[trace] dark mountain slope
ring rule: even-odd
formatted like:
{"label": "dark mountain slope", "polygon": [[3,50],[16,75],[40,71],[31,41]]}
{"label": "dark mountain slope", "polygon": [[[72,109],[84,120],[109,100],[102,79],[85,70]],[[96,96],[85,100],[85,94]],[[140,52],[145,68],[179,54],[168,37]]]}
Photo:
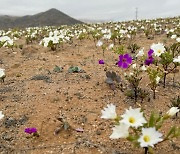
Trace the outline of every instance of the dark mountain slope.
{"label": "dark mountain slope", "polygon": [[29,15],[21,17],[4,16],[0,16],[0,29],[15,28],[33,27],[38,26],[53,26],[66,25],[81,24],[82,22],[75,19],[71,17],[56,9],[51,9],[45,12],[40,13],[33,15]]}

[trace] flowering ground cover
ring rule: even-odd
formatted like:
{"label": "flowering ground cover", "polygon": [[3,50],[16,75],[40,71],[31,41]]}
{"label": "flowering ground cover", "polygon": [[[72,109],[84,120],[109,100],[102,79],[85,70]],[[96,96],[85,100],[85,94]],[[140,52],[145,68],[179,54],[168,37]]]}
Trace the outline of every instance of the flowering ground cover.
{"label": "flowering ground cover", "polygon": [[44,153],[90,153],[137,154],[150,152],[168,154],[178,154],[180,150],[180,141],[179,134],[180,116],[179,112],[180,104],[179,96],[180,86],[179,59],[180,45],[180,19],[178,18],[122,22],[122,23],[88,24],[71,26],[51,27],[39,27],[16,30],[0,31],[0,124],[0,134],[1,140],[0,153],[31,153],[35,154]]}

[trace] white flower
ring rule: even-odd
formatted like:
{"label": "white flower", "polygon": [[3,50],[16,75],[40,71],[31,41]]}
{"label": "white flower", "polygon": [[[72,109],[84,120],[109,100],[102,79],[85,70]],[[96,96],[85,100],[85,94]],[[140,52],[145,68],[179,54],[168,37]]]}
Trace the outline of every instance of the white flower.
{"label": "white flower", "polygon": [[117,117],[116,110],[115,112],[116,108],[115,105],[111,104],[108,104],[106,109],[105,107],[104,110],[101,110],[102,115],[101,118],[106,119],[116,119]]}
{"label": "white flower", "polygon": [[70,41],[70,37],[66,36],[65,35],[65,39],[68,41]]}
{"label": "white flower", "polygon": [[180,42],[180,37],[179,37],[175,40],[178,42]]}
{"label": "white flower", "polygon": [[135,63],[134,65],[133,63],[132,68],[135,69],[137,65]]}
{"label": "white flower", "polygon": [[6,36],[2,36],[1,38],[0,36],[0,42],[4,43],[3,44],[3,48],[4,47],[12,46],[13,45],[13,41],[10,37]]}
{"label": "white flower", "polygon": [[178,35],[173,35],[172,34],[171,39],[175,39],[177,36]]}
{"label": "white flower", "polygon": [[155,80],[156,80],[156,84],[158,84],[160,80],[160,77],[158,75]]}
{"label": "white flower", "polygon": [[124,113],[121,117],[123,118],[120,122],[124,123],[130,126],[137,128],[140,126],[143,126],[144,123],[146,123],[146,121],[144,117],[143,116],[143,112],[140,112],[140,108],[132,109],[130,106],[129,110],[126,109],[125,115]]}
{"label": "white flower", "polygon": [[1,110],[0,112],[0,120],[4,117],[4,113],[3,115]]}
{"label": "white flower", "polygon": [[174,29],[170,29],[169,32],[174,32]]}
{"label": "white flower", "polygon": [[141,147],[147,147],[149,146],[154,147],[154,144],[158,144],[157,143],[162,141],[163,139],[159,137],[162,137],[162,134],[157,131],[156,131],[155,127],[150,127],[152,128],[142,128],[142,134],[138,140],[138,143],[139,141]]}
{"label": "white flower", "polygon": [[127,38],[131,38],[132,37],[128,34],[127,33]]}
{"label": "white flower", "polygon": [[0,68],[0,78],[5,77],[5,69]]}
{"label": "white flower", "polygon": [[144,55],[144,48],[140,50],[136,56],[136,57],[140,57]]}
{"label": "white flower", "polygon": [[104,34],[103,39],[105,39],[109,40],[111,37],[111,33],[105,35]]}
{"label": "white flower", "polygon": [[153,44],[152,43],[151,48],[154,52],[154,55],[159,57],[161,54],[165,52],[165,48],[163,44],[161,43],[157,43],[159,44]]}
{"label": "white flower", "polygon": [[142,71],[146,71],[147,69],[145,65],[144,65],[140,68]]}
{"label": "white flower", "polygon": [[124,30],[122,29],[118,32],[122,34],[128,33],[127,32],[127,30]]}
{"label": "white flower", "polygon": [[96,45],[96,46],[100,46],[99,47],[103,45],[103,42],[99,40]]}
{"label": "white flower", "polygon": [[48,46],[50,39],[49,37],[45,37],[41,42],[41,43],[44,47],[48,47]]}
{"label": "white flower", "polygon": [[170,116],[173,116],[180,111],[178,108],[179,107],[171,107],[171,109],[166,113]]}
{"label": "white flower", "polygon": [[132,73],[131,71],[129,74],[129,77],[134,75],[133,71]]}
{"label": "white flower", "polygon": [[52,37],[53,44],[58,44],[59,42],[59,38],[57,36],[53,36],[55,37]]}
{"label": "white flower", "polygon": [[53,31],[52,33],[51,31],[49,34],[50,37],[54,35]]}
{"label": "white flower", "polygon": [[108,33],[108,29],[102,29],[101,31],[103,34]]}
{"label": "white flower", "polygon": [[109,50],[113,48],[114,46],[114,44],[110,44],[108,48]]}
{"label": "white flower", "polygon": [[110,137],[112,139],[127,138],[129,135],[129,131],[128,133],[129,126],[123,123],[118,124],[120,125],[115,125],[115,127],[111,129],[113,129],[113,132]]}
{"label": "white flower", "polygon": [[7,36],[3,36],[1,37],[0,38],[0,42],[5,42],[11,40],[11,38]]}
{"label": "white flower", "polygon": [[177,57],[179,58],[173,58],[173,62],[176,63],[180,63],[180,56]]}

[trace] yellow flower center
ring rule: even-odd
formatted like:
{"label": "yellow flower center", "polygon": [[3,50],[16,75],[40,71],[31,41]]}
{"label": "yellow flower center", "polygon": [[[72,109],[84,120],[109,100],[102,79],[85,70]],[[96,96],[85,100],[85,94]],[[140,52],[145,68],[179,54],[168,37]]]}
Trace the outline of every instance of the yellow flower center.
{"label": "yellow flower center", "polygon": [[129,118],[129,122],[133,124],[133,122],[134,124],[136,120],[134,119],[136,118],[131,117]]}
{"label": "yellow flower center", "polygon": [[143,139],[144,139],[145,142],[149,142],[150,141],[150,137],[146,135],[145,135]]}
{"label": "yellow flower center", "polygon": [[160,48],[159,50],[157,50],[158,53],[162,53],[161,52]]}

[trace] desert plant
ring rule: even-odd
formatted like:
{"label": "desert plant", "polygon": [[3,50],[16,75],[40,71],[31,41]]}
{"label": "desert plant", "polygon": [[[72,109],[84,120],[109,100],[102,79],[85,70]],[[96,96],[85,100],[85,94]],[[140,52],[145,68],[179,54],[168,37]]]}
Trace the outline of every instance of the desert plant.
{"label": "desert plant", "polygon": [[156,96],[156,90],[158,85],[161,78],[161,72],[157,70],[159,69],[155,68],[157,69],[153,69],[149,68],[148,70],[147,68],[147,72],[149,77],[150,83],[148,84],[153,92],[153,97],[155,100]]}
{"label": "desert plant", "polygon": [[180,128],[175,126],[172,127],[164,138],[163,139],[163,134],[159,132],[159,130],[163,125],[165,121],[173,116],[178,112],[179,112],[179,109],[172,107],[168,112],[163,115],[156,113],[152,112],[150,116],[150,118],[146,118],[143,113],[141,109],[142,108],[138,108],[132,109],[132,107],[126,110],[124,114],[120,116],[116,114],[116,106],[112,104],[108,104],[106,108],[103,109],[105,110],[101,110],[102,115],[101,118],[113,120],[114,122],[115,127],[112,127],[113,131],[110,137],[112,139],[126,138],[129,141],[133,143],[136,147],[140,147],[144,148],[145,152],[145,154],[149,153],[147,152],[153,153],[153,149],[154,145],[167,140],[173,140],[171,139],[180,137]]}
{"label": "desert plant", "polygon": [[125,49],[124,45],[118,45],[120,46],[115,46],[117,47],[113,48],[115,53],[118,54],[124,54],[125,53]]}
{"label": "desert plant", "polygon": [[130,94],[133,94],[131,95],[135,97],[133,97],[135,102],[137,102],[139,92],[141,88],[139,86],[140,82],[142,79],[142,77],[140,75],[141,71],[137,69],[134,69],[133,72],[131,72],[128,76],[126,73],[125,78],[128,82],[131,90],[128,90],[127,94],[128,96],[128,92]]}
{"label": "desert plant", "polygon": [[119,77],[114,71],[110,72],[112,71],[107,71],[106,73],[106,77],[107,77],[105,81],[110,87],[113,91],[114,89],[115,91],[116,87],[115,83],[120,83],[121,81],[120,75]]}
{"label": "desert plant", "polygon": [[140,45],[139,47],[135,42],[134,44],[130,44],[127,48],[128,49],[132,52],[130,53],[136,53],[137,50],[140,49]]}
{"label": "desert plant", "polygon": [[[180,109],[180,96],[176,97],[178,98],[173,98],[171,101],[171,103],[169,107],[175,107],[179,109]],[[176,113],[176,117],[177,115],[179,113]]]}

